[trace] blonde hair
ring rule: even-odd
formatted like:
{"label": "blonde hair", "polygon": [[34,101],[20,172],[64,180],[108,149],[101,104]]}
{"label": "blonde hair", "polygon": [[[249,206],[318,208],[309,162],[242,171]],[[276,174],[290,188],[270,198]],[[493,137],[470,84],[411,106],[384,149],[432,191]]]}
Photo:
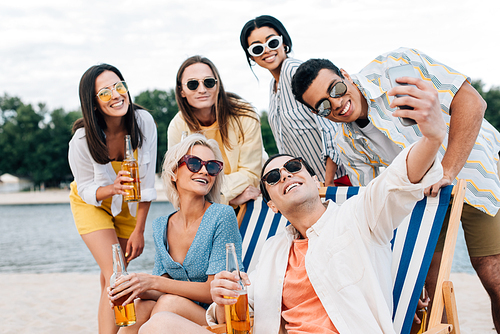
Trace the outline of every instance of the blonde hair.
{"label": "blonde hair", "polygon": [[[213,152],[216,160],[223,161],[222,155],[217,142],[213,139],[208,139],[204,136],[200,134],[192,134],[177,144],[173,146],[166,152],[162,168],[162,179],[165,187],[167,198],[173,206],[177,209],[180,207],[179,194],[176,186],[175,175],[178,167],[178,163],[182,157],[188,153],[192,147],[199,145],[207,147]],[[220,193],[224,172],[222,171],[215,177],[215,181],[209,193],[205,197],[205,199],[211,202],[220,203],[221,199]]]}

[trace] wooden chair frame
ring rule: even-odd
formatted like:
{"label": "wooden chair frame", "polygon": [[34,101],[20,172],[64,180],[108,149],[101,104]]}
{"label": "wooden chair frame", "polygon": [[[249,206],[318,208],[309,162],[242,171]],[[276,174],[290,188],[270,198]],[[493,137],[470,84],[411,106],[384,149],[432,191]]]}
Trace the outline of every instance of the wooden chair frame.
{"label": "wooden chair frame", "polygon": [[[428,334],[446,333],[460,334],[458,315],[453,284],[449,279],[457,237],[467,184],[465,180],[460,179],[454,187],[452,207],[450,214],[449,222],[438,275],[431,312],[427,326],[427,330],[423,333]],[[448,323],[441,323],[442,319],[443,309],[445,309]]]}

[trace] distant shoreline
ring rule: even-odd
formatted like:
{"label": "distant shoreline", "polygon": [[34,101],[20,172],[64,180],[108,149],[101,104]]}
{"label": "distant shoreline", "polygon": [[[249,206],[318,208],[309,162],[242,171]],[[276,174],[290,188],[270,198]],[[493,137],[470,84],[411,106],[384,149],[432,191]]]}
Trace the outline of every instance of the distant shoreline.
{"label": "distant shoreline", "polygon": [[[70,191],[66,189],[48,189],[44,191],[32,191],[8,193],[0,193],[0,205],[19,205],[42,204],[60,204],[69,203],[69,195]],[[154,201],[161,202],[168,202],[165,193],[162,188],[157,187],[157,199]]]}

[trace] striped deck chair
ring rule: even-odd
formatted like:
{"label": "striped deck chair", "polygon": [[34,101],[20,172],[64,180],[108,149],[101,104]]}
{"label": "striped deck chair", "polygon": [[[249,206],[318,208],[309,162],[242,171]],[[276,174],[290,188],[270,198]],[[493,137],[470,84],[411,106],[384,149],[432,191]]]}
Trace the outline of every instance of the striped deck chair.
{"label": "striped deck chair", "polygon": [[[392,273],[393,281],[393,301],[394,306],[393,317],[394,327],[397,333],[406,334],[410,332],[419,297],[424,285],[426,276],[449,203],[453,186],[449,186],[442,189],[437,197],[427,197],[417,203],[412,212],[398,228],[392,241],[393,257]],[[283,230],[288,223],[286,219],[280,214],[274,214],[260,197],[255,201],[250,201],[239,213],[238,220],[242,237],[243,263],[247,272],[251,272],[255,267],[265,240]],[[331,199],[340,205],[351,197],[364,190],[362,187],[329,187],[320,189],[320,196],[326,199]],[[442,288],[443,284],[438,281],[438,286],[441,290],[434,295],[443,296]],[[458,224],[459,214],[455,225],[450,220],[449,229]],[[448,273],[443,276],[445,282],[449,278],[450,261]],[[432,313],[431,320],[438,324],[437,315],[432,319]],[[442,329],[452,330],[453,326],[447,326]],[[456,201],[463,204],[463,196]],[[451,252],[451,259],[453,258],[454,242]],[[456,233],[450,238],[456,240]],[[439,307],[443,311],[443,303]],[[438,311],[433,309],[433,314]]]}
{"label": "striped deck chair", "polygon": [[246,208],[243,208],[238,215],[239,230],[242,237],[242,259],[245,270],[249,273],[254,270],[264,243],[268,238],[284,230],[288,222],[280,213],[276,214],[269,208],[264,200],[259,195],[258,200],[246,202]]}

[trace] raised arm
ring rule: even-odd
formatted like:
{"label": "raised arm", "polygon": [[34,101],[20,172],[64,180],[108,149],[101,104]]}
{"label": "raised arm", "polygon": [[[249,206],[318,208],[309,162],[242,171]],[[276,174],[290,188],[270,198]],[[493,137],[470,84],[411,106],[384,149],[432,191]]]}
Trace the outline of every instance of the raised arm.
{"label": "raised arm", "polygon": [[480,130],[487,104],[477,91],[466,81],[462,85],[452,100],[450,108],[450,125],[448,143],[447,149],[442,161],[444,175],[440,181],[426,190],[426,195],[436,196],[440,188],[451,184],[463,167],[474,145]]}
{"label": "raised arm", "polygon": [[415,183],[419,182],[433,164],[437,153],[446,135],[446,125],[442,116],[438,93],[434,87],[420,79],[405,77],[397,79],[398,82],[411,84],[417,86],[401,86],[393,88],[388,92],[388,96],[395,96],[396,94],[409,95],[401,97],[395,98],[391,104],[392,108],[404,106],[405,105],[413,107],[413,110],[405,109],[399,109],[392,114],[396,117],[409,117],[416,121],[423,136],[412,148],[407,157],[407,171],[410,182]]}

